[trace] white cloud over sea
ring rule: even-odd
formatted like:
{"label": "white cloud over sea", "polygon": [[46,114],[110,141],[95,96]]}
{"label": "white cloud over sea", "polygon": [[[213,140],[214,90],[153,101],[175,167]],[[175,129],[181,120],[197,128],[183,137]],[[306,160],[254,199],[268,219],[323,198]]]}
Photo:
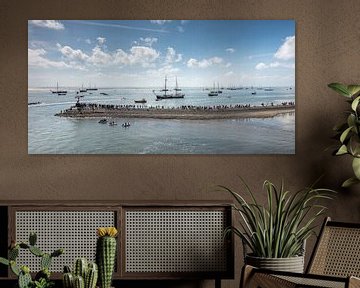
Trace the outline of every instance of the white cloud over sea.
{"label": "white cloud over sea", "polygon": [[55,20],[29,20],[29,23],[36,26],[40,27],[45,28],[56,30],[61,30],[65,29],[64,25],[59,21]]}

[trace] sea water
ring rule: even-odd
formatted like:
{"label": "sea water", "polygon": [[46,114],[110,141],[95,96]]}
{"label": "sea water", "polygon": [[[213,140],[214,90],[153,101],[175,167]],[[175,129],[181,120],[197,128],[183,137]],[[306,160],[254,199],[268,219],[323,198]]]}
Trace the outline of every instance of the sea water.
{"label": "sea water", "polygon": [[[112,126],[98,123],[99,119],[78,119],[53,116],[57,113],[68,108],[76,103],[77,89],[67,88],[68,94],[60,96],[51,93],[49,88],[28,88],[28,102],[37,104],[28,106],[28,154],[295,154],[295,113],[288,113],[269,118],[228,119],[214,120],[129,119],[114,119],[118,125]],[[207,106],[244,104],[257,105],[269,105],[295,101],[295,91],[287,87],[276,87],[271,91],[251,89],[233,90],[225,90],[217,96],[211,97],[207,95],[209,91],[199,88],[184,88],[185,98],[181,99],[168,99],[157,101],[151,88],[102,88],[96,91],[89,91],[82,94],[81,102],[92,103],[122,105],[144,105],[134,103],[134,100],[147,99],[146,107],[179,107],[184,105]],[[120,125],[129,121],[132,126],[125,128]],[[251,95],[255,90],[257,95]]]}

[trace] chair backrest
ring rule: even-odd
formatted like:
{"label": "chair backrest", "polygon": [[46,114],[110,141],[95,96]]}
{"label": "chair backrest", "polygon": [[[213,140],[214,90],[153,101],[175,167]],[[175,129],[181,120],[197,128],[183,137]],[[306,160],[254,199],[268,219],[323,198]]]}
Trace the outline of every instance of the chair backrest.
{"label": "chair backrest", "polygon": [[353,276],[360,277],[360,223],[351,223],[333,222],[330,218],[326,218],[321,230],[321,232],[310,260],[307,273],[322,275],[337,276]]}

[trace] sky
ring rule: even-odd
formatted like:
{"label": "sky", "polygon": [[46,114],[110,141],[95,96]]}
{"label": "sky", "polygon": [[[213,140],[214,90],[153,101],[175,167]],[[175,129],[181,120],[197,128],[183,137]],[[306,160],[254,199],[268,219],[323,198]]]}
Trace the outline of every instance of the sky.
{"label": "sky", "polygon": [[28,87],[54,87],[58,81],[60,86],[67,87],[95,86],[100,87],[158,87],[163,85],[165,75],[172,82],[176,76],[181,87],[210,87],[219,82],[221,86],[295,86],[295,21],[291,20],[91,20],[28,20]]}

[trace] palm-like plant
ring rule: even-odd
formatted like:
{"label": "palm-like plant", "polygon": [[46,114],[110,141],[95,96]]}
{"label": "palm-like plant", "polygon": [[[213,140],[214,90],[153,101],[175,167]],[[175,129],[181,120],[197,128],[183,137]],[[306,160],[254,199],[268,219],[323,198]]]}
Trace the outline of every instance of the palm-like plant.
{"label": "palm-like plant", "polygon": [[346,113],[348,114],[346,122],[342,123],[333,128],[336,132],[340,142],[340,145],[333,154],[337,155],[344,155],[348,154],[353,157],[352,166],[354,174],[354,177],[352,177],[343,182],[342,186],[345,187],[360,183],[360,110],[359,106],[360,98],[360,85],[346,85],[339,83],[332,83],[327,86],[332,89],[341,95],[347,98],[347,102],[351,105],[351,109]]}
{"label": "palm-like plant", "polygon": [[240,227],[238,228],[233,226],[226,229],[226,234],[232,232],[243,240],[243,243],[249,247],[254,257],[277,258],[286,258],[301,255],[304,243],[314,231],[316,219],[325,212],[326,207],[317,203],[320,199],[332,199],[331,195],[334,191],[327,189],[322,189],[306,188],[294,193],[284,190],[283,182],[279,190],[271,182],[266,180],[264,184],[267,194],[267,205],[266,207],[258,203],[248,185],[242,180],[245,186],[245,189],[251,198],[251,202],[245,200],[241,195],[226,187],[220,186],[222,190],[229,192],[235,199],[237,203],[232,206],[240,214]]}

